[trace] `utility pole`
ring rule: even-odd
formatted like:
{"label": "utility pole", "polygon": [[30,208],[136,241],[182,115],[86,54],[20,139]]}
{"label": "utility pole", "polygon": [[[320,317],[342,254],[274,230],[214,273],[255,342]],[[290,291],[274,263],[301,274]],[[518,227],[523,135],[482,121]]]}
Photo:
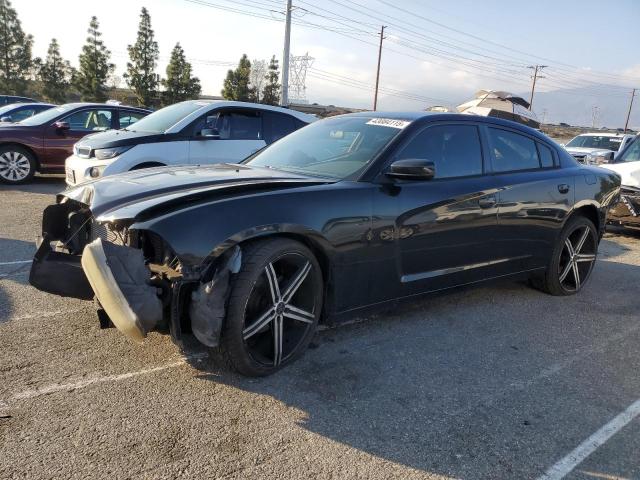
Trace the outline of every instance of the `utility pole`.
{"label": "utility pole", "polygon": [[548,111],[546,108],[544,109],[543,110],[542,124],[544,125],[546,123],[546,119]]}
{"label": "utility pole", "polygon": [[283,53],[282,82],[282,92],[280,102],[280,106],[288,106],[289,101],[288,94],[289,71],[290,53],[291,18],[292,6],[292,0],[287,0],[286,7],[284,50]]}
{"label": "utility pole", "polygon": [[530,98],[529,105],[530,103],[529,109],[531,112],[533,103],[533,98],[535,90],[536,82],[538,78],[545,78],[545,77],[538,75],[538,72],[547,67],[546,65],[536,65],[526,67],[534,70],[533,80]]}
{"label": "utility pole", "polygon": [[634,88],[631,93],[630,103],[627,116],[624,128],[624,133],[626,133],[628,128],[628,125],[632,108],[633,102],[635,95],[636,89]]}
{"label": "utility pole", "polygon": [[596,127],[596,122],[598,117],[599,111],[598,112],[599,108],[598,106],[592,106],[592,128],[595,129]]}
{"label": "utility pole", "polygon": [[384,31],[386,27],[382,25],[380,33],[380,39],[378,56],[377,67],[376,79],[375,88],[373,108],[373,111],[376,111],[377,107],[378,92],[381,60],[382,47],[384,36]]}

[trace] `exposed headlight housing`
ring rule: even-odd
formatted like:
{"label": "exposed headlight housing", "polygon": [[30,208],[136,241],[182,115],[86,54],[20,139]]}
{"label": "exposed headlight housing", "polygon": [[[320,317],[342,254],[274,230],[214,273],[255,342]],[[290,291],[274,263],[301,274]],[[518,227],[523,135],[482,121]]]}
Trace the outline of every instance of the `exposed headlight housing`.
{"label": "exposed headlight housing", "polygon": [[97,178],[101,176],[103,171],[104,167],[98,167],[94,166],[89,169],[89,176],[92,178]]}
{"label": "exposed headlight housing", "polygon": [[132,146],[121,146],[123,147],[118,147],[98,149],[94,150],[94,155],[96,159],[101,160],[106,160],[114,158],[132,148]]}
{"label": "exposed headlight housing", "polygon": [[612,161],[614,157],[614,152],[607,150],[602,151],[598,151],[589,153],[585,156],[585,164],[592,165],[599,165],[604,163],[608,163]]}

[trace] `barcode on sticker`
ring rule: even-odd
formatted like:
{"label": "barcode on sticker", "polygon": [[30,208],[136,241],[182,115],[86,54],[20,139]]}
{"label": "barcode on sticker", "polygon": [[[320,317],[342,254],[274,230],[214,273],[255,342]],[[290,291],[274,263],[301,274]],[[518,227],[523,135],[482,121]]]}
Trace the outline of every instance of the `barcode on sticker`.
{"label": "barcode on sticker", "polygon": [[400,129],[402,129],[411,123],[409,121],[393,119],[383,118],[372,118],[366,123],[369,125],[374,125],[390,127]]}

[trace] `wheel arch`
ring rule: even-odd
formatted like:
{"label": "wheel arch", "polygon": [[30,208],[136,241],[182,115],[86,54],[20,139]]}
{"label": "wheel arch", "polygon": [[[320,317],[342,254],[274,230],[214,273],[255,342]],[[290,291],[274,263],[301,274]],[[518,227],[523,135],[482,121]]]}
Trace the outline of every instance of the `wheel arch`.
{"label": "wheel arch", "polygon": [[592,203],[585,203],[580,205],[576,206],[566,218],[564,224],[565,224],[572,218],[576,216],[582,216],[592,221],[597,231],[600,238],[604,232],[604,215],[599,207]]}
{"label": "wheel arch", "polygon": [[4,142],[0,143],[0,148],[4,148],[9,146],[13,146],[18,147],[30,153],[33,157],[36,164],[36,171],[39,171],[40,167],[40,161],[37,154],[33,149],[28,146],[18,142],[13,141]]}

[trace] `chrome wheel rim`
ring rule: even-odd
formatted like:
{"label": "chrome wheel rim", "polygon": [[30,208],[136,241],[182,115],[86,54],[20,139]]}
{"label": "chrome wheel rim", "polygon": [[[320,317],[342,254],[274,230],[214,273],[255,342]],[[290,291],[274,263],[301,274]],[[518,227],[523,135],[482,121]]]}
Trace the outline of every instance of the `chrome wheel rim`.
{"label": "chrome wheel rim", "polygon": [[559,280],[562,287],[567,291],[579,291],[588,278],[591,272],[596,259],[597,249],[597,242],[590,228],[586,226],[582,226],[575,229],[565,240],[560,258],[558,270]]}
{"label": "chrome wheel rim", "polygon": [[13,151],[10,151],[0,154],[0,177],[6,180],[16,182],[24,179],[29,175],[31,168],[30,162],[26,156],[19,152]]}
{"label": "chrome wheel rim", "polygon": [[293,253],[283,255],[266,265],[256,281],[246,303],[242,335],[245,347],[253,360],[266,366],[277,367],[293,355],[304,341],[315,322],[318,307],[317,282],[311,262],[301,254]]}

